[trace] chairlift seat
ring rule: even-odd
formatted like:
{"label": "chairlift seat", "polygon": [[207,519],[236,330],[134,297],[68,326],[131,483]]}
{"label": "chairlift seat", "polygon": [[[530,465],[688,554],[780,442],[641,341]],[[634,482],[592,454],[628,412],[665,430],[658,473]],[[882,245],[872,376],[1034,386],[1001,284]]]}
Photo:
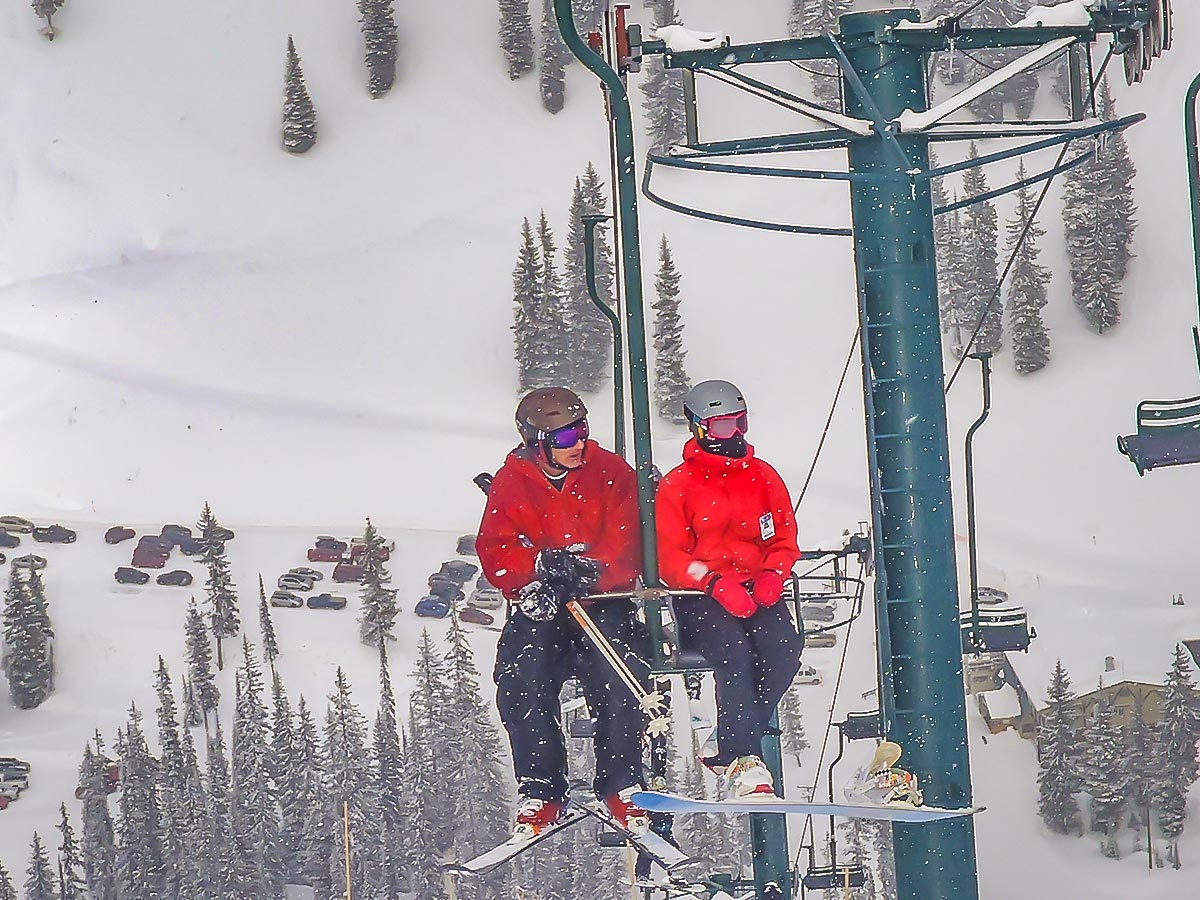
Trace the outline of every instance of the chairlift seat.
{"label": "chairlift seat", "polygon": [[1034,635],[1029,626],[1027,613],[1023,607],[1011,606],[978,610],[978,647],[974,642],[975,637],[971,610],[960,612],[960,624],[963,654],[971,654],[979,652],[1026,651]]}
{"label": "chairlift seat", "polygon": [[1137,409],[1137,430],[1135,434],[1116,437],[1117,449],[1134,463],[1140,476],[1153,469],[1200,462],[1200,395],[1189,398],[1171,401],[1147,400],[1139,403]]}
{"label": "chairlift seat", "polygon": [[801,879],[806,890],[834,890],[845,887],[856,888],[864,887],[866,880],[866,873],[864,867],[860,864],[846,864],[833,866],[813,866]]}

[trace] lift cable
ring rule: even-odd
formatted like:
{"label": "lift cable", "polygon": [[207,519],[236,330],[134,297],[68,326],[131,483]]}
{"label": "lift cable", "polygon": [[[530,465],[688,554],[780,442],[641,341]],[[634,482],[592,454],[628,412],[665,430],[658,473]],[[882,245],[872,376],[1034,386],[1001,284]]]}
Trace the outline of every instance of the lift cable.
{"label": "lift cable", "polygon": [[[944,394],[948,394],[970,354],[971,349],[979,334],[1000,293],[1007,275],[1011,270],[1054,180],[1054,175],[1046,181],[1034,206],[1024,221],[1022,230],[988,300],[959,359],[944,388]],[[1115,43],[1110,45],[1105,59],[1090,86],[1088,102],[1092,102],[1096,91],[1107,67],[1113,56],[1115,47]],[[1056,163],[1056,167],[1062,163],[1071,144],[1069,140],[1063,145]]]}
{"label": "lift cable", "polygon": [[861,324],[856,329],[847,358],[836,389],[834,398],[812,461],[805,480],[794,507],[794,513],[798,513],[800,507],[811,481],[824,446],[832,420],[834,416],[861,333]]}

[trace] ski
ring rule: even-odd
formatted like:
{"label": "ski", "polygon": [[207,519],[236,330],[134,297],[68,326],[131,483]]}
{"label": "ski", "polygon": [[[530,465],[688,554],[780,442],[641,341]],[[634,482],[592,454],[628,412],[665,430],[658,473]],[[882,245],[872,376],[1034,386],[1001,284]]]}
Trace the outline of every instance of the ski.
{"label": "ski", "polygon": [[860,803],[841,803],[796,801],[767,796],[761,799],[721,800],[699,800],[674,794],[644,791],[633,794],[632,801],[646,811],[678,813],[755,813],[828,815],[884,821],[920,823],[976,814],[986,808],[981,806],[956,809],[922,806],[918,807],[903,805],[884,806]]}
{"label": "ski", "polygon": [[493,848],[465,862],[455,862],[442,864],[445,870],[453,873],[476,876],[487,874],[552,835],[589,817],[589,813],[580,809],[568,809],[560,820],[544,828],[535,835],[517,834]]}
{"label": "ski", "polygon": [[645,831],[632,831],[622,826],[610,813],[605,805],[597,800],[581,800],[571,799],[570,808],[579,811],[599,821],[624,836],[626,840],[636,848],[642,856],[657,864],[668,873],[678,867],[697,861],[669,841],[651,830]]}

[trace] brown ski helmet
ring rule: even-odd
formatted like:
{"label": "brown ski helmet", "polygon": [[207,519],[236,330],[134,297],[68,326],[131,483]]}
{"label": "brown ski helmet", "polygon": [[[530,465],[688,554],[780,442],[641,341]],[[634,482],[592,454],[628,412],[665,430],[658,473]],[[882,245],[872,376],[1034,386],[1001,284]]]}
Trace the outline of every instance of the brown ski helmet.
{"label": "brown ski helmet", "polygon": [[517,406],[515,419],[518,430],[526,445],[533,447],[548,436],[550,432],[581,420],[589,414],[581,398],[571,390],[561,387],[537,388],[525,395]]}

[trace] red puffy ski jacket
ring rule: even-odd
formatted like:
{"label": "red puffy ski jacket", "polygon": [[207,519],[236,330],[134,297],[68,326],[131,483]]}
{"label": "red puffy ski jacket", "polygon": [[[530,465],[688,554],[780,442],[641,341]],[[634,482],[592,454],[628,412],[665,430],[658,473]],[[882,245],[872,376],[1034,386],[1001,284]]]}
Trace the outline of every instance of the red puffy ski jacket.
{"label": "red puffy ski jacket", "polygon": [[669,587],[694,590],[704,587],[713,574],[736,577],[742,582],[768,569],[786,576],[799,557],[796,525],[789,494],[780,476],[768,463],[756,458],[750,445],[744,458],[729,458],[703,451],[693,439],[684,446],[684,462],[667,474],[659,487],[656,500],[656,522],[660,575]]}
{"label": "red puffy ski jacket", "polygon": [[589,440],[586,444],[583,465],[567,473],[561,492],[557,489],[522,447],[512,451],[493,480],[475,545],[487,579],[512,600],[520,589],[535,579],[534,562],[539,550],[584,543],[589,547],[583,554],[602,563],[597,591],[618,591],[630,588],[642,570],[636,474],[624,459]]}

